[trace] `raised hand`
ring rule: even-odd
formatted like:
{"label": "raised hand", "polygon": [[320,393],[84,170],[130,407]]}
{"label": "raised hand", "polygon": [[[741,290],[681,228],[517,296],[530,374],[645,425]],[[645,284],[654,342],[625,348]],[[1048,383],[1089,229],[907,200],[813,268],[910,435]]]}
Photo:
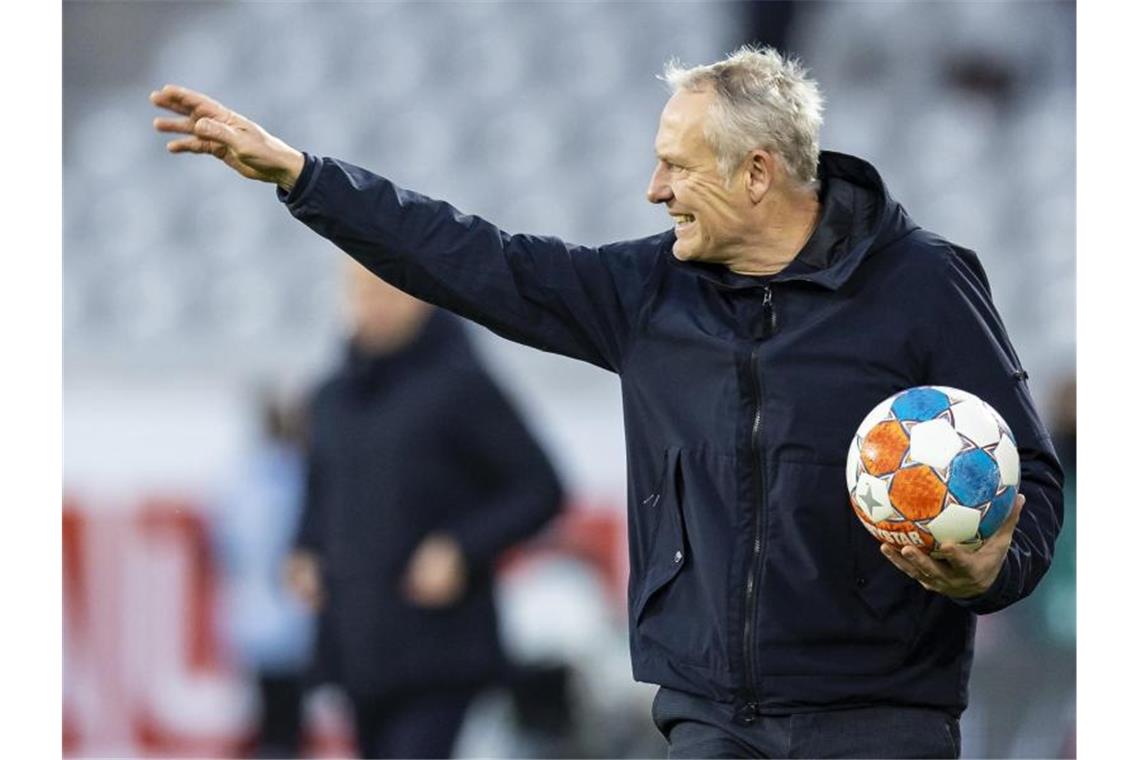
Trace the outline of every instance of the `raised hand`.
{"label": "raised hand", "polygon": [[912,547],[897,548],[883,543],[880,550],[897,568],[918,582],[925,588],[954,598],[966,598],[979,595],[989,589],[997,577],[1009,548],[1025,500],[1025,496],[1019,494],[1009,515],[999,529],[973,553],[955,544],[942,544],[936,553],[929,556]]}
{"label": "raised hand", "polygon": [[158,117],[153,121],[157,131],[187,135],[167,142],[167,149],[172,153],[197,153],[213,155],[244,177],[277,184],[287,190],[293,187],[304,165],[304,157],[300,152],[270,134],[254,122],[201,93],[175,85],[167,85],[149,95],[152,104],[179,114],[182,118]]}

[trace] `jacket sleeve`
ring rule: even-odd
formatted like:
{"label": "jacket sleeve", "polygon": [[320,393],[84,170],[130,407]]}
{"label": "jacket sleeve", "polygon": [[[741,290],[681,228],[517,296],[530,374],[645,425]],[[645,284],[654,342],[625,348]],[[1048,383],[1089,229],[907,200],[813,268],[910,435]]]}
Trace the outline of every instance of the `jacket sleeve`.
{"label": "jacket sleeve", "polygon": [[998,411],[1009,425],[1017,444],[1021,467],[1020,491],[1026,500],[1005,561],[994,584],[980,596],[954,601],[979,615],[998,611],[1031,593],[1050,566],[1056,539],[1063,523],[1063,473],[1051,441],[1029,393],[1027,379],[991,299],[989,283],[976,254],[964,249],[950,248],[944,257],[943,281],[936,286],[932,297],[934,333],[928,358],[928,383],[960,388],[981,397]]}
{"label": "jacket sleeve", "polygon": [[306,156],[306,169],[291,192],[277,191],[293,215],[383,279],[406,292],[482,324],[507,339],[582,360],[613,371],[619,371],[644,282],[659,247],[644,240],[595,248],[567,244],[555,238],[509,234],[477,217],[463,214],[450,205],[404,189],[366,170],[335,159]]}
{"label": "jacket sleeve", "polygon": [[558,513],[563,497],[562,487],[549,460],[516,411],[487,375],[479,371],[465,375],[462,394],[457,395],[452,439],[472,479],[483,486],[468,508],[458,511],[441,529],[458,540],[469,565],[487,567],[504,550],[536,533]]}

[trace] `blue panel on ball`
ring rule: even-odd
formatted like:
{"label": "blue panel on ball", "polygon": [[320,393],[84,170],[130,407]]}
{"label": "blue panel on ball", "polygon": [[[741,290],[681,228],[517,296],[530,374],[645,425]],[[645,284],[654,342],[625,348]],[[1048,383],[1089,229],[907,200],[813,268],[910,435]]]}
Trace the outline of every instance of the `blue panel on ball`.
{"label": "blue panel on ball", "polygon": [[997,462],[985,451],[978,449],[971,449],[957,455],[951,462],[948,483],[949,491],[957,502],[966,506],[977,507],[994,498],[997,489],[1000,483],[1000,473]]}
{"label": "blue panel on ball", "polygon": [[1004,522],[1010,513],[1016,496],[1016,490],[1012,487],[1007,487],[996,496],[980,522],[979,533],[983,539],[991,536]]}
{"label": "blue panel on ball", "polygon": [[932,419],[948,409],[950,405],[950,399],[943,393],[935,389],[926,387],[920,387],[903,392],[892,404],[891,409],[897,419],[908,421],[924,421]]}

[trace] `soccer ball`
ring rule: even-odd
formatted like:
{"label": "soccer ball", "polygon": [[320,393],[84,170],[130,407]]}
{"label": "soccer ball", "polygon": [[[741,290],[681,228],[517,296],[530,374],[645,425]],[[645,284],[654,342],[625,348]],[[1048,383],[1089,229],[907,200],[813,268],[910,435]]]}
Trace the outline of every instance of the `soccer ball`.
{"label": "soccer ball", "polygon": [[879,541],[901,547],[911,545],[927,553],[936,552],[942,542],[954,542],[973,550],[996,531],[1011,511],[1019,485],[1020,467],[1016,444],[1007,424],[990,405],[968,392],[944,386],[920,386],[897,393],[881,402],[865,417],[851,443],[847,460],[846,479],[851,504],[862,525]]}

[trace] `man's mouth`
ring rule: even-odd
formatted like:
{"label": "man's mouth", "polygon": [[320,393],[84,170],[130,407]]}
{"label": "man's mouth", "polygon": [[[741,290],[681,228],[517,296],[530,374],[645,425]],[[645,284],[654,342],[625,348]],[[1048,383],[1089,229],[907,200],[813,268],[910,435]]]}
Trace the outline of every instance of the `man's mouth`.
{"label": "man's mouth", "polygon": [[672,217],[675,223],[675,229],[678,231],[685,229],[695,221],[695,217],[690,214],[671,214]]}

